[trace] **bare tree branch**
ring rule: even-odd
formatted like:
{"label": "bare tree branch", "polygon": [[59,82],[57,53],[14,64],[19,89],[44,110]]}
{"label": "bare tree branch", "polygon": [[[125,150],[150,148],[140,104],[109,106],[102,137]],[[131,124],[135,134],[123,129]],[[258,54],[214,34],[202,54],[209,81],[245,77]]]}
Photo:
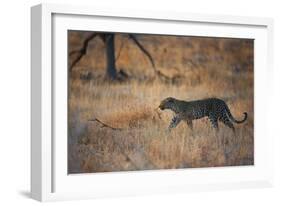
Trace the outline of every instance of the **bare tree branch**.
{"label": "bare tree branch", "polygon": [[113,130],[119,130],[119,131],[123,129],[124,128],[116,128],[104,123],[105,122],[103,122],[96,118],[93,119],[87,120],[89,121],[95,121],[101,124],[102,126],[100,127],[104,127],[109,128]]}
{"label": "bare tree branch", "polygon": [[70,56],[75,54],[78,53],[77,57],[74,60],[70,66],[70,71],[72,70],[75,65],[79,62],[82,57],[86,54],[89,42],[93,39],[98,35],[97,33],[93,33],[89,35],[84,41],[81,49],[73,51],[72,50],[69,54]]}
{"label": "bare tree branch", "polygon": [[141,44],[133,34],[129,34],[129,38],[133,40],[134,42],[138,47],[149,59],[152,65],[154,71],[157,76],[162,78],[163,80],[167,81],[171,81],[171,78],[168,76],[162,73],[161,71],[157,70],[153,59],[151,55]]}
{"label": "bare tree branch", "polygon": [[152,65],[155,72],[156,72],[156,69],[154,61],[152,57],[148,51],[144,48],[133,34],[129,34],[129,38],[133,40],[133,41],[138,47],[149,59]]}

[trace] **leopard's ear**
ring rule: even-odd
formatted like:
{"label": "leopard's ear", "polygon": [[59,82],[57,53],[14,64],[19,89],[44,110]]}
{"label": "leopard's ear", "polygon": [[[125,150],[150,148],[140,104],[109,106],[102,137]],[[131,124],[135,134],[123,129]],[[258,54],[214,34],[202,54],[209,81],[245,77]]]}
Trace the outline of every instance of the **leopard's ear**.
{"label": "leopard's ear", "polygon": [[174,98],[170,97],[168,97],[167,100],[167,102],[174,102]]}

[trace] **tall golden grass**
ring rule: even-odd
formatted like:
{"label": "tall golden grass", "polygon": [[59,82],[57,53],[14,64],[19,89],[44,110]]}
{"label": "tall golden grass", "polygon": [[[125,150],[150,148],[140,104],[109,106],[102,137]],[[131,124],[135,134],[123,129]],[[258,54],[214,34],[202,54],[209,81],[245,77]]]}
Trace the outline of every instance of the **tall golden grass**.
{"label": "tall golden grass", "polygon": [[[254,127],[253,88],[253,41],[245,39],[235,39],[188,37],[141,35],[137,36],[156,61],[156,67],[169,77],[179,76],[176,82],[167,82],[153,78],[154,74],[149,62],[137,47],[127,39],[125,34],[116,34],[116,51],[123,47],[116,63],[118,69],[122,69],[130,75],[126,81],[114,82],[104,80],[105,68],[104,44],[97,38],[91,42],[87,53],[69,75],[68,124],[69,135],[68,148],[68,173],[127,171],[153,169],[166,169],[204,167],[250,165],[254,165],[254,140],[253,131]],[[217,97],[226,101],[234,117],[242,118],[244,111],[248,112],[249,116],[245,124],[236,125],[236,135],[232,134],[232,130],[220,124],[220,131],[216,133],[206,118],[194,121],[194,130],[190,131],[186,124],[182,122],[169,133],[167,128],[173,116],[172,111],[162,111],[156,110],[161,100],[169,96],[188,101],[210,97]],[[69,32],[69,50],[79,48],[87,32],[74,32]],[[80,79],[80,74],[86,71],[92,73],[92,79]],[[104,123],[120,130],[114,130],[96,121],[88,121],[96,117]]]}

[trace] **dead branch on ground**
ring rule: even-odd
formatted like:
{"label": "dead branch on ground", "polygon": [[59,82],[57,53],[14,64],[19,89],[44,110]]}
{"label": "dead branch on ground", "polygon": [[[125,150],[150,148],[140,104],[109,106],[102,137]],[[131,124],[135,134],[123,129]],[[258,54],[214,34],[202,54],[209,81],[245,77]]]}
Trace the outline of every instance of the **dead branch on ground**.
{"label": "dead branch on ground", "polygon": [[118,131],[123,130],[123,128],[119,128],[113,127],[103,122],[96,118],[93,118],[95,119],[91,119],[87,121],[95,121],[101,124],[102,126],[101,125],[102,129],[104,127],[109,128],[113,130],[120,130]]}

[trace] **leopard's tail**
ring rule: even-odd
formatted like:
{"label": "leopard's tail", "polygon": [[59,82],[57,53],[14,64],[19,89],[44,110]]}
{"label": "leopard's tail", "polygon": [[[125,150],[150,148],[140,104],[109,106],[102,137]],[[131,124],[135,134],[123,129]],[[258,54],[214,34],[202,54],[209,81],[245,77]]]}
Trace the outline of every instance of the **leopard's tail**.
{"label": "leopard's tail", "polygon": [[247,112],[244,112],[244,118],[241,120],[236,120],[232,115],[228,107],[226,107],[226,114],[231,121],[234,122],[238,124],[245,122],[248,116]]}

